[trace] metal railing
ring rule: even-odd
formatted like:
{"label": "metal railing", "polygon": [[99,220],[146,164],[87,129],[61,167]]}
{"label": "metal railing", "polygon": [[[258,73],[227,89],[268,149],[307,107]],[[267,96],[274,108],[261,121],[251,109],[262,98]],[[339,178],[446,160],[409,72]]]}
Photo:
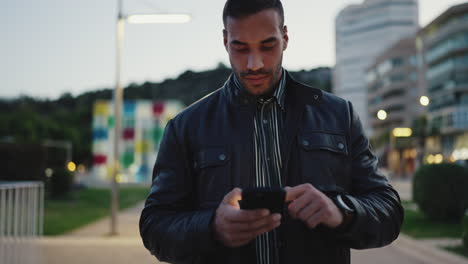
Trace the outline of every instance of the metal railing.
{"label": "metal railing", "polygon": [[39,240],[43,233],[44,190],[44,186],[42,182],[0,182],[0,264],[14,264],[19,263],[23,264],[36,263],[41,259],[39,244]]}

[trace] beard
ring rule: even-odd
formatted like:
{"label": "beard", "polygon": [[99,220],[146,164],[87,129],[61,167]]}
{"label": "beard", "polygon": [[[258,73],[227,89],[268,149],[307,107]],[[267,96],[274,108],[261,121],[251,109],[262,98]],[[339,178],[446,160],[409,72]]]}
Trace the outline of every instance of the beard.
{"label": "beard", "polygon": [[[278,64],[273,67],[269,69],[263,68],[259,70],[255,71],[248,70],[246,71],[240,71],[231,63],[232,68],[234,73],[247,92],[255,96],[260,96],[272,94],[274,91],[276,86],[280,80],[282,71],[282,57]],[[265,80],[264,83],[258,85],[254,85],[248,82],[247,78],[262,77],[260,76],[265,76]]]}

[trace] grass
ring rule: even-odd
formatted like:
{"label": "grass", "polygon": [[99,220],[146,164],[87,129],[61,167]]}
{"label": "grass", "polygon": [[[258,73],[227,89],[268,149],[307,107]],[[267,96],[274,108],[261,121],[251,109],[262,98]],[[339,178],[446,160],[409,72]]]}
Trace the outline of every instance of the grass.
{"label": "grass", "polygon": [[455,246],[453,247],[444,247],[444,249],[448,250],[463,256],[467,258],[468,258],[468,248],[463,246]]}
{"label": "grass", "polygon": [[412,203],[407,201],[403,201],[402,203],[405,208],[405,215],[403,224],[402,228],[402,232],[412,237],[420,239],[421,238],[460,238],[463,231],[462,224],[459,222],[450,223],[442,222],[435,221],[427,218],[422,212],[418,210],[410,209]]}
{"label": "grass", "polygon": [[[402,201],[402,204],[405,209],[405,216],[402,228],[402,232],[416,239],[431,238],[461,238],[463,231],[463,227],[461,221],[452,223],[440,222],[429,219],[418,209],[416,208],[414,203],[410,201]],[[455,246],[443,247],[444,249],[468,258],[468,249],[462,245]]]}
{"label": "grass", "polygon": [[[60,235],[85,225],[99,219],[110,215],[110,189],[84,189],[71,192],[69,199],[59,200],[52,200],[46,199],[44,209],[44,235],[48,236],[55,235]],[[119,193],[120,195],[119,208],[124,209],[136,204],[140,201],[144,200],[149,192],[149,187],[121,187]]]}

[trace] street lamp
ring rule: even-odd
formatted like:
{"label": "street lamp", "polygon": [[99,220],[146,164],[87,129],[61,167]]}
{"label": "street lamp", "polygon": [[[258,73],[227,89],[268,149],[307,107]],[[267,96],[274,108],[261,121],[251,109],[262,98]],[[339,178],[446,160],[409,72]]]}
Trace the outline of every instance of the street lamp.
{"label": "street lamp", "polygon": [[125,21],[138,24],[147,23],[185,23],[191,20],[191,16],[187,14],[170,14],[166,13],[162,14],[150,14],[138,15],[124,16],[122,10],[122,4],[123,0],[117,0],[118,9],[116,38],[117,42],[116,57],[116,81],[113,98],[114,102],[114,111],[115,115],[113,160],[114,162],[111,189],[111,228],[110,235],[117,235],[118,193],[118,183],[117,179],[120,171],[119,152],[119,141],[121,133],[121,113],[123,97],[123,93],[121,85],[121,66],[122,44],[124,29],[124,25]]}
{"label": "street lamp", "polygon": [[387,112],[384,110],[379,110],[377,114],[378,119],[383,121],[384,120],[387,118]]}
{"label": "street lamp", "polygon": [[[391,130],[390,137],[390,142],[392,153],[399,153],[397,154],[391,154],[395,157],[394,155],[398,155],[398,168],[396,168],[397,175],[402,176],[403,167],[402,160],[402,151],[397,145],[397,141],[396,143],[397,138],[407,138],[412,136],[413,132],[411,128],[405,127],[396,127]],[[392,158],[392,160],[395,160],[395,158]],[[394,164],[392,167],[395,168]]]}
{"label": "street lamp", "polygon": [[423,106],[428,106],[430,102],[430,99],[426,96],[421,96],[420,99],[420,104]]}
{"label": "street lamp", "polygon": [[138,15],[132,15],[128,16],[127,21],[130,23],[135,24],[156,23],[174,23],[178,24],[185,23],[189,22],[191,18],[190,15],[186,14],[142,14]]}

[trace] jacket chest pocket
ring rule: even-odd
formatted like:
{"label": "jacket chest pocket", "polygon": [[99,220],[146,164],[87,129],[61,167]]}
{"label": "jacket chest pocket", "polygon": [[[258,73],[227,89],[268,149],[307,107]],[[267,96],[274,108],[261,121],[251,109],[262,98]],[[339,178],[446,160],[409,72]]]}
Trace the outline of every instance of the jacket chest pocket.
{"label": "jacket chest pocket", "polygon": [[348,148],[346,138],[342,135],[324,132],[304,132],[298,136],[298,143],[300,151],[300,155],[301,172],[303,181],[311,184],[318,188],[329,188],[333,186],[340,186],[344,187],[348,185],[347,173],[349,170],[350,164],[348,154]]}
{"label": "jacket chest pocket", "polygon": [[226,147],[207,147],[201,149],[198,153],[194,166],[197,173],[197,189],[201,208],[209,208],[216,207],[226,194],[230,191],[231,181],[231,155]]}

